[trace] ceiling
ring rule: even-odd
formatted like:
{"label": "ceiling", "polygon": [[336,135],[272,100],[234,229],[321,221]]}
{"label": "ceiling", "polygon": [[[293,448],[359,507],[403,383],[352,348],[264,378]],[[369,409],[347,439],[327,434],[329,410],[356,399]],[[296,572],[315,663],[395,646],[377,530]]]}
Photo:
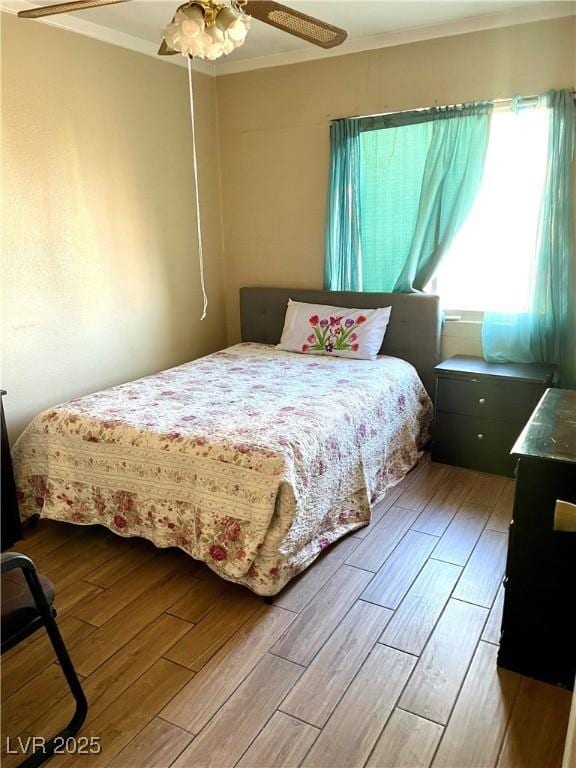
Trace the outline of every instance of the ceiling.
{"label": "ceiling", "polygon": [[[437,0],[425,2],[419,0],[283,0],[286,4],[311,15],[319,17],[348,31],[348,39],[343,45],[328,52],[255,20],[244,45],[214,65],[205,65],[214,74],[245,70],[367,49],[416,40],[576,13],[576,2],[543,2],[539,0],[509,0],[505,1],[477,0]],[[182,0],[133,0],[131,2],[50,17],[50,23],[152,54],[162,40],[162,30]],[[58,0],[3,0],[2,5],[8,11],[48,4]],[[164,58],[173,63],[184,63],[181,56]]]}

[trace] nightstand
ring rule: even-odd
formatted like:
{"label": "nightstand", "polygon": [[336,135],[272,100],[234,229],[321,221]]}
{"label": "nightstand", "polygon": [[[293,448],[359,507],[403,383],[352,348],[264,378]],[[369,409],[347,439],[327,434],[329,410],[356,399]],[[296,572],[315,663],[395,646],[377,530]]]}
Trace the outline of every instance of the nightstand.
{"label": "nightstand", "polygon": [[510,454],[512,446],[547,388],[554,385],[557,370],[554,366],[542,364],[489,363],[481,358],[466,356],[455,356],[436,366],[436,411],[431,460],[497,474],[513,476],[515,461]]}

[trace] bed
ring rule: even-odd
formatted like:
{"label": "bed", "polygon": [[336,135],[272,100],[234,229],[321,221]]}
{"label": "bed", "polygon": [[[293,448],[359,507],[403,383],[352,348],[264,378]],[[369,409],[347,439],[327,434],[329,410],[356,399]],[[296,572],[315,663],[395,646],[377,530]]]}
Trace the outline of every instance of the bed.
{"label": "bed", "polygon": [[[13,453],[21,511],[24,516],[35,515],[84,525],[101,524],[122,536],[141,536],[161,547],[178,547],[206,564],[223,578],[245,585],[262,596],[274,595],[331,543],[370,521],[371,506],[416,463],[430,434],[432,370],[438,358],[439,314],[437,298],[423,295],[357,294],[262,288],[240,290],[242,342],[199,360],[57,406],[38,415],[17,441]],[[393,306],[381,354],[375,361],[301,355],[276,349],[288,299],[362,308]]]}

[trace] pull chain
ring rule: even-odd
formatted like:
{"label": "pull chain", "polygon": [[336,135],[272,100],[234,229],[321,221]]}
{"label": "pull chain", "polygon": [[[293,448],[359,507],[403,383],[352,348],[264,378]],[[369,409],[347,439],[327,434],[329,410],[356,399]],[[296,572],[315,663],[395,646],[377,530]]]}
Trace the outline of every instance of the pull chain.
{"label": "pull chain", "polygon": [[203,310],[201,320],[205,319],[207,313],[208,301],[205,284],[203,250],[200,207],[198,173],[196,144],[195,127],[195,118],[192,71],[192,61],[191,56],[187,57],[191,123],[193,156],[195,193],[196,215],[198,250],[199,261],[200,279],[203,297]]}

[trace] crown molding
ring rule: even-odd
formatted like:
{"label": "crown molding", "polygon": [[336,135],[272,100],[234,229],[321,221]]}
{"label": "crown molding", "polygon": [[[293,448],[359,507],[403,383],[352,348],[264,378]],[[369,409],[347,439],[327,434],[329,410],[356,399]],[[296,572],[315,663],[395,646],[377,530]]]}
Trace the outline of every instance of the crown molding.
{"label": "crown molding", "polygon": [[576,2],[563,2],[545,1],[498,13],[479,15],[441,23],[348,40],[336,48],[326,50],[313,47],[259,57],[235,60],[231,57],[219,60],[215,65],[215,76],[221,76],[255,70],[305,62],[422,41],[546,20],[576,15]]}
{"label": "crown molding", "polygon": [[[167,56],[158,56],[157,51],[161,41],[156,44],[135,36],[124,33],[83,19],[73,14],[67,13],[42,18],[42,23],[51,26],[80,34],[93,39],[153,57],[160,63],[175,65],[186,68],[186,60],[181,55]],[[0,10],[16,15],[21,10],[29,9],[33,4],[24,0],[0,0]],[[215,76],[214,63],[196,59],[193,64],[194,70],[211,76]],[[25,19],[23,23],[28,23],[36,21]]]}
{"label": "crown molding", "polygon": [[[327,50],[313,47],[247,59],[228,58],[213,62],[194,60],[194,71],[215,77],[261,69],[300,63],[433,39],[576,15],[576,2],[544,1],[498,13],[479,15],[433,25],[417,27],[348,40],[336,48]],[[157,56],[158,44],[88,21],[72,14],[62,14],[42,18],[42,23],[70,31],[110,44],[125,48],[152,57],[158,62],[183,67],[187,64],[182,56]],[[14,15],[19,11],[31,7],[31,3],[24,0],[0,0],[0,9]]]}

